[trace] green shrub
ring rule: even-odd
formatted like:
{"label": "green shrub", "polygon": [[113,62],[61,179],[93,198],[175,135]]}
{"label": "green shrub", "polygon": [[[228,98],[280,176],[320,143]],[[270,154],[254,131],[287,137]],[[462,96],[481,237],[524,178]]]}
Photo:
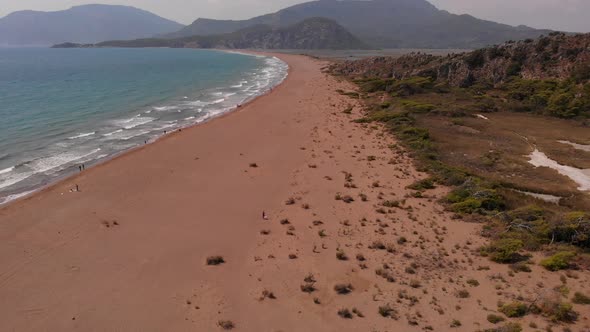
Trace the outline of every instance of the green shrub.
{"label": "green shrub", "polygon": [[522,70],[522,64],[519,62],[514,61],[510,63],[506,70],[506,76],[510,77],[513,76],[519,76]]}
{"label": "green shrub", "polygon": [[571,212],[560,218],[551,231],[551,235],[556,241],[570,243],[583,247],[590,247],[590,215],[584,212]]}
{"label": "green shrub", "polygon": [[501,316],[493,314],[489,314],[487,317],[487,319],[490,323],[497,324],[497,323],[505,321],[505,320],[506,319]]}
{"label": "green shrub", "polygon": [[482,201],[476,198],[470,197],[460,202],[456,203],[455,203],[451,206],[451,210],[457,213],[462,213],[471,214],[477,211],[482,207]]}
{"label": "green shrub", "polygon": [[520,240],[508,238],[505,238],[494,241],[490,245],[483,250],[488,253],[493,261],[501,263],[510,263],[515,262],[521,259],[523,257],[518,253],[524,246],[523,242]]}
{"label": "green shrub", "polygon": [[499,311],[505,315],[510,318],[518,317],[522,317],[526,315],[527,313],[527,306],[524,304],[520,302],[513,302],[511,303],[502,305],[499,309]]}
{"label": "green shrub", "polygon": [[428,179],[419,180],[408,186],[409,189],[422,191],[423,190],[427,190],[436,188],[434,181],[432,178],[426,178]]}
{"label": "green shrub", "polygon": [[549,312],[547,313],[552,320],[558,322],[573,322],[577,320],[578,314],[573,310],[573,306],[568,303],[560,303],[554,310],[553,312]]}
{"label": "green shrub", "polygon": [[402,101],[402,106],[403,106],[405,110],[412,112],[419,113],[427,113],[435,109],[436,107],[435,105],[426,103],[422,103],[414,101],[404,100],[406,101]]}
{"label": "green shrub", "polygon": [[578,304],[589,305],[590,303],[590,297],[586,295],[579,292],[576,292],[572,300],[573,303]]}
{"label": "green shrub", "polygon": [[485,64],[486,59],[485,58],[486,50],[484,49],[479,49],[470,53],[465,57],[465,61],[469,68],[471,69],[475,69],[481,67]]}
{"label": "green shrub", "polygon": [[522,332],[523,330],[520,324],[511,322],[497,328],[487,329],[486,328],[485,332]]}
{"label": "green shrub", "polygon": [[422,77],[418,76],[401,80],[396,82],[391,86],[391,90],[394,96],[408,96],[412,95],[419,94],[432,90],[434,88],[434,84],[433,80],[429,77]]}
{"label": "green shrub", "polygon": [[540,265],[551,271],[556,271],[566,269],[570,267],[570,263],[576,255],[576,253],[569,251],[563,251],[557,253],[552,256],[545,259],[540,262]]}
{"label": "green shrub", "polygon": [[376,78],[374,79],[368,80],[364,82],[360,83],[361,89],[366,92],[373,93],[371,92],[384,91],[388,91],[392,85],[395,80],[396,79],[380,79]]}

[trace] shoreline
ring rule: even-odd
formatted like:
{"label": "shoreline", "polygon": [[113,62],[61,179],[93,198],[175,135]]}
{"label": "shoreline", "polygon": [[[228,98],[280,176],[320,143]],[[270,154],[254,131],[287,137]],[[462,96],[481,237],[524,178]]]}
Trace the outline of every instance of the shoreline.
{"label": "shoreline", "polygon": [[[279,57],[280,53],[264,52],[244,50],[234,50],[210,49],[214,51],[251,56],[273,57],[278,59],[288,66],[283,78],[276,84],[270,87],[265,91],[258,95],[246,100],[246,102],[229,107],[227,111],[211,116],[200,122],[196,122],[192,124],[178,127],[167,133],[148,140],[146,144],[123,150],[95,162],[91,163],[87,170],[82,172],[86,172],[110,162],[126,154],[135,152],[136,150],[140,150],[150,145],[155,144],[166,138],[183,130],[190,129],[229,115],[252,103],[258,99],[273,92],[273,90],[282,84],[288,77],[291,70],[290,66],[283,60]],[[69,172],[64,169],[64,174],[53,179],[47,183],[35,188],[29,188],[19,193],[10,194],[0,198],[8,199],[5,201],[0,201],[0,210],[14,203],[28,198],[37,194],[40,194],[54,186],[57,186],[65,181],[72,180],[81,175],[81,173],[74,170]],[[76,168],[73,165],[68,168]],[[16,196],[16,198],[10,199],[8,198]]]}

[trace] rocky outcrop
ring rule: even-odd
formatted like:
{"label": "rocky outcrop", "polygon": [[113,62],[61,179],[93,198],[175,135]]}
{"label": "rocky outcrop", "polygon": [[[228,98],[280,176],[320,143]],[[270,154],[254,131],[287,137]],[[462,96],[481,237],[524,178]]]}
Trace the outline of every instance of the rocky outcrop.
{"label": "rocky outcrop", "polygon": [[347,61],[336,64],[332,67],[333,72],[350,76],[392,78],[402,79],[414,76],[423,76],[446,82],[453,86],[468,86],[476,82],[484,84],[497,85],[502,83],[515,76],[527,79],[555,79],[559,80],[572,79],[583,83],[590,79],[590,34],[568,35],[561,33],[552,33],[536,40],[530,39],[516,42],[511,41],[501,45],[480,49],[468,53],[452,54],[445,56],[436,56],[420,53],[415,53],[399,57],[376,57],[355,61]]}

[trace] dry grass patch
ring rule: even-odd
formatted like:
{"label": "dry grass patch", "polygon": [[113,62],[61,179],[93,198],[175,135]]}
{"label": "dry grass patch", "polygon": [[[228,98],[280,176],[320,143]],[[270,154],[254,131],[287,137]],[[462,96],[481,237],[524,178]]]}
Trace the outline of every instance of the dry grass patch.
{"label": "dry grass patch", "polygon": [[353,318],[353,314],[352,313],[349,309],[345,308],[341,309],[336,313],[342,318],[347,319],[351,319]]}
{"label": "dry grass patch", "polygon": [[222,328],[224,330],[231,330],[235,328],[235,324],[231,321],[227,320],[222,320],[218,321],[218,326]]}
{"label": "dry grass patch", "polygon": [[389,304],[387,304],[383,306],[379,306],[378,310],[379,314],[383,317],[390,318],[396,320],[400,319],[399,318],[397,310],[396,310]]}
{"label": "dry grass patch", "polygon": [[347,261],[348,259],[348,257],[344,251],[340,250],[339,249],[336,253],[336,257],[338,260]]}
{"label": "dry grass patch", "polygon": [[336,293],[343,295],[351,293],[354,288],[353,287],[350,283],[348,284],[338,284],[334,286],[334,289]]}
{"label": "dry grass patch", "polygon": [[223,257],[221,256],[211,256],[206,259],[206,264],[212,266],[220,265],[221,264],[225,263],[225,261]]}

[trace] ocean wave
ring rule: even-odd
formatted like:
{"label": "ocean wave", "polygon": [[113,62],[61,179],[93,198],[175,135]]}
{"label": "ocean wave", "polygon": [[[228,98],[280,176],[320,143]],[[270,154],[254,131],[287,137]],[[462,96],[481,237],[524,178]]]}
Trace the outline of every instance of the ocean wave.
{"label": "ocean wave", "polygon": [[122,140],[126,141],[131,139],[142,135],[148,134],[152,131],[150,130],[137,130],[139,131],[134,131],[124,132],[124,134],[117,137],[116,139]]}
{"label": "ocean wave", "polygon": [[14,166],[12,167],[11,167],[0,170],[0,174],[3,174],[8,173],[14,170]]}
{"label": "ocean wave", "polygon": [[156,120],[157,119],[150,117],[137,117],[137,116],[132,118],[121,120],[115,120],[113,123],[116,125],[125,129],[132,129],[138,126],[146,124]]}
{"label": "ocean wave", "polygon": [[174,110],[178,108],[177,106],[163,106],[161,107],[153,107],[153,109],[159,112]]}
{"label": "ocean wave", "polygon": [[8,175],[0,175],[0,189],[6,188],[18,183],[30,177],[34,173],[30,172],[18,173],[10,172],[12,173],[5,173]]}
{"label": "ocean wave", "polygon": [[97,132],[91,132],[87,133],[80,133],[74,136],[69,137],[67,138],[71,140],[76,139],[91,136],[95,134]]}
{"label": "ocean wave", "polygon": [[226,98],[221,98],[215,100],[206,102],[199,100],[191,102],[188,102],[187,105],[194,106],[202,107],[212,105],[221,103],[226,100],[224,99]]}
{"label": "ocean wave", "polygon": [[59,169],[68,164],[75,161],[83,158],[88,157],[96,153],[102,149],[97,148],[90,151],[68,152],[63,153],[48,157],[38,159],[30,162],[25,165],[26,166],[33,170],[33,173],[44,173],[52,170]]}
{"label": "ocean wave", "polygon": [[103,136],[108,137],[121,132],[124,130],[122,129],[118,129],[118,130],[111,132],[103,134]]}
{"label": "ocean wave", "polygon": [[29,191],[28,191],[16,194],[10,195],[4,197],[0,197],[0,206],[9,202],[28,195],[35,192],[37,190],[31,190]]}

